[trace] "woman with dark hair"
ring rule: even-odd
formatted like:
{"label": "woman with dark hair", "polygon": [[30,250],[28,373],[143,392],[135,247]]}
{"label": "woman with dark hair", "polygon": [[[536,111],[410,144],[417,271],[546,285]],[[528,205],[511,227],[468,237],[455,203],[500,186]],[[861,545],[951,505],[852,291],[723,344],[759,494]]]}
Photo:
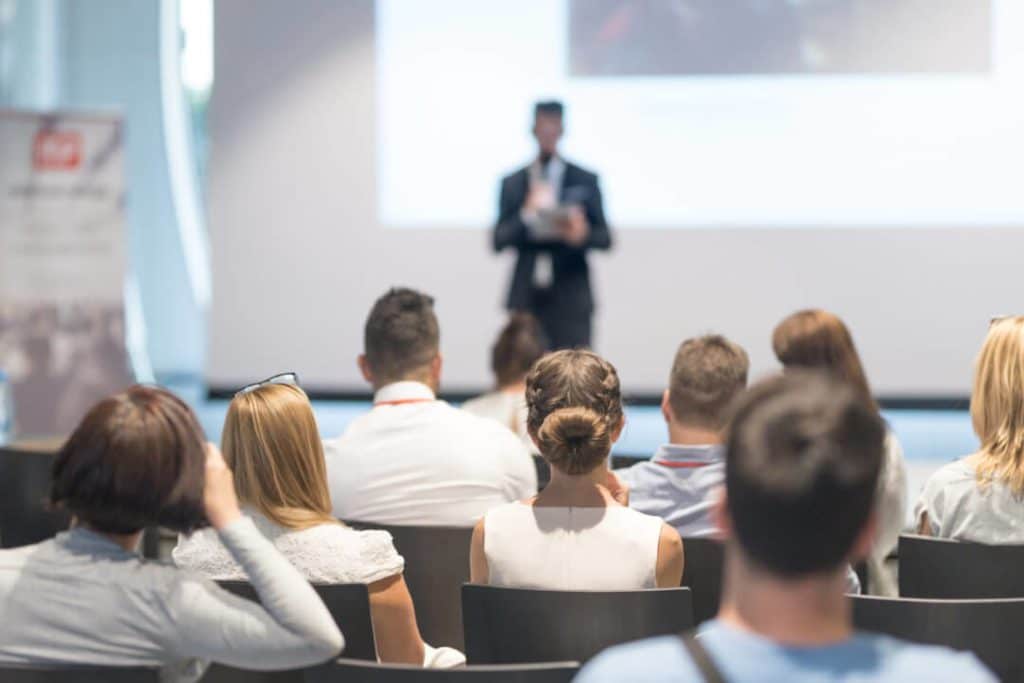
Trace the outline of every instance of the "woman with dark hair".
{"label": "woman with dark hair", "polygon": [[[772,340],[775,355],[784,368],[807,368],[824,370],[851,386],[866,404],[878,412],[879,408],[872,393],[858,353],[848,328],[838,316],[820,309],[798,311],[784,319],[774,330]],[[905,526],[906,490],[906,468],[901,445],[891,430],[887,430],[885,442],[885,456],[876,495],[876,508],[878,528],[874,549],[867,559],[868,572],[872,593],[896,596],[898,591],[894,576],[884,567],[885,559],[897,544],[899,535]]]}
{"label": "woman with dark hair", "polygon": [[683,545],[677,532],[660,519],[628,508],[626,489],[608,467],[608,456],[624,425],[621,393],[617,373],[609,363],[590,351],[575,350],[554,352],[537,362],[526,379],[526,398],[529,410],[528,429],[542,456],[551,466],[551,482],[534,499],[505,505],[489,511],[474,529],[471,548],[471,580],[476,583],[515,587],[567,590],[622,590],[679,586],[683,567]]}
{"label": "woman with dark hair", "polygon": [[526,427],[527,413],[525,397],[525,382],[527,374],[534,363],[543,356],[547,348],[547,342],[539,322],[534,316],[526,312],[513,312],[491,349],[491,368],[495,378],[495,390],[467,401],[462,407],[468,412],[498,421],[520,436],[531,450],[536,451]]}
{"label": "woman with dark hair", "polygon": [[[138,666],[160,667],[162,681],[198,681],[210,660],[255,671],[313,665],[337,655],[344,641],[327,609],[301,574],[240,513],[231,472],[216,447],[206,443],[194,413],[177,397],[163,389],[136,386],[94,405],[59,452],[53,470],[51,501],[74,515],[73,528],[39,544],[0,552],[0,663]],[[217,530],[221,540],[248,575],[264,606],[229,594],[208,579],[139,557],[136,551],[143,529],[156,525],[186,534],[208,523]]]}

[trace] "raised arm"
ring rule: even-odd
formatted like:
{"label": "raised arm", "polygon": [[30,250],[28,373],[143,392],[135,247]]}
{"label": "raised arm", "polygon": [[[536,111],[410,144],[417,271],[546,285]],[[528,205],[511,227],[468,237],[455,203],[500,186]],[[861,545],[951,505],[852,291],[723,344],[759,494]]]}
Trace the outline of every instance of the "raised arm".
{"label": "raised arm", "polygon": [[231,594],[210,581],[187,574],[176,582],[166,599],[165,612],[167,649],[182,659],[204,659],[252,670],[286,669],[312,665],[337,655],[345,643],[333,619],[310,584],[253,525],[252,521],[241,517],[231,474],[217,448],[211,445],[208,453],[204,499],[207,515],[224,545],[250,578],[262,605]]}
{"label": "raised arm", "polygon": [[227,592],[209,580],[191,577],[179,582],[168,601],[167,611],[172,630],[170,648],[182,658],[198,658],[222,663],[238,668],[256,670],[286,669],[312,665],[327,660],[341,652],[344,640],[333,619],[310,584],[247,519],[239,519],[219,530],[221,540],[249,576],[262,604],[255,603]]}

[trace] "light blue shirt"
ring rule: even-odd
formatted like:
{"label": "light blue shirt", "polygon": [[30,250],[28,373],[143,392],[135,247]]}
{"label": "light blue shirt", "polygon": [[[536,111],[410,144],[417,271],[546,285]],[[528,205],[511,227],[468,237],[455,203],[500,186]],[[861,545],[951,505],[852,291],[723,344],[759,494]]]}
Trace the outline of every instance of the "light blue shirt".
{"label": "light blue shirt", "polygon": [[669,444],[660,447],[650,461],[638,463],[627,469],[615,472],[630,488],[630,507],[644,513],[660,517],[676,529],[683,538],[705,537],[714,535],[716,530],[710,519],[710,511],[725,480],[724,448],[720,445],[698,445],[688,446]]}
{"label": "light blue shirt", "polygon": [[[683,539],[715,536],[718,530],[711,519],[710,513],[719,493],[725,484],[725,461],[724,446],[718,444],[700,445],[667,444],[660,447],[651,460],[614,472],[630,487],[629,506],[638,511],[659,517],[675,528]],[[848,566],[846,571],[847,593],[860,594],[862,590],[860,580],[852,567]]]}
{"label": "light blue shirt", "polygon": [[[785,647],[758,635],[740,631],[715,620],[706,623],[699,631],[700,641],[726,681],[730,683],[765,682],[796,683],[902,683],[909,681],[928,681],[932,683],[995,683],[997,679],[972,654],[957,652],[944,647],[915,645],[886,636],[859,633],[843,643],[824,647]],[[574,683],[700,683],[705,680],[689,657],[678,637],[668,636],[650,639],[609,649],[590,662],[575,679]]]}

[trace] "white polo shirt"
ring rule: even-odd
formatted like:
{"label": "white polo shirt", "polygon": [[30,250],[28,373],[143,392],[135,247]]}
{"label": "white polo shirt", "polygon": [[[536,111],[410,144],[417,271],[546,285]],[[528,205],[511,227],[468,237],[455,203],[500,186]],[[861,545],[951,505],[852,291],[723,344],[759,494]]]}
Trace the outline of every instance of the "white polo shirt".
{"label": "white polo shirt", "polygon": [[373,410],[353,421],[342,436],[324,441],[329,485],[335,516],[348,520],[404,525],[473,526],[491,508],[537,494],[536,468],[523,443],[508,429],[494,421],[472,415],[437,399],[430,387],[418,382],[404,381],[384,386],[375,394]]}

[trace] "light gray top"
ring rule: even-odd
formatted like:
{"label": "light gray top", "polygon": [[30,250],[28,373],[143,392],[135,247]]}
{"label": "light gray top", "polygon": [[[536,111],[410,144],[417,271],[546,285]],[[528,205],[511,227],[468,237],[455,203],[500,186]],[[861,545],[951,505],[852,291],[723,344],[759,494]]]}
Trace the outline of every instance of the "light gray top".
{"label": "light gray top", "polygon": [[919,525],[923,514],[927,513],[930,534],[937,537],[988,544],[1024,544],[1024,497],[1015,495],[1003,482],[995,481],[984,487],[978,485],[975,467],[969,457],[944,465],[929,478],[915,508],[915,515]]}
{"label": "light gray top", "polygon": [[105,537],[79,527],[39,544],[0,552],[0,663],[49,663],[161,667],[161,681],[177,683],[197,681],[211,660],[239,668],[265,670],[308,666],[334,657],[343,647],[343,637],[313,588],[254,526],[251,520],[243,518],[220,530],[220,539],[247,573],[264,606],[230,594],[210,580],[128,552]]}
{"label": "light gray top", "polygon": [[640,462],[627,469],[616,470],[616,474],[630,487],[629,506],[641,512],[660,517],[676,529],[683,538],[716,536],[717,530],[711,519],[711,509],[724,487],[725,475],[724,446],[718,444],[700,445],[667,444],[661,446],[650,461]]}

